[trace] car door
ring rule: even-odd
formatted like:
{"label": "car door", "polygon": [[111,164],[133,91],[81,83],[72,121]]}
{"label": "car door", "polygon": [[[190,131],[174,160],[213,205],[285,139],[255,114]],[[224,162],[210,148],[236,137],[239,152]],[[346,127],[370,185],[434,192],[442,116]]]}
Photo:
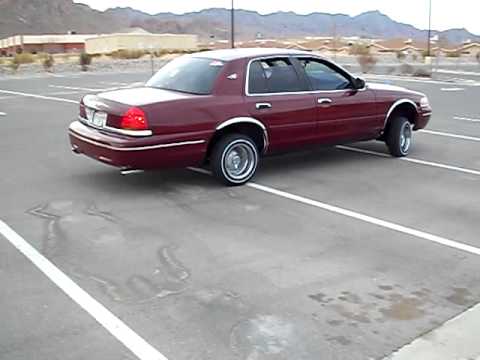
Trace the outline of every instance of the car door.
{"label": "car door", "polygon": [[379,135],[383,128],[384,119],[377,112],[374,92],[366,87],[362,89],[355,89],[352,78],[346,71],[323,59],[312,57],[299,57],[296,63],[307,78],[313,91],[317,110],[317,125],[316,132],[320,143],[336,143],[374,138]]}
{"label": "car door", "polygon": [[310,92],[309,86],[304,76],[299,75],[297,68],[292,63],[292,59],[288,57],[271,57],[250,61],[248,65],[245,101],[250,115],[265,124],[269,133],[269,149],[275,151],[308,144],[314,142],[316,129],[317,113],[315,98]]}

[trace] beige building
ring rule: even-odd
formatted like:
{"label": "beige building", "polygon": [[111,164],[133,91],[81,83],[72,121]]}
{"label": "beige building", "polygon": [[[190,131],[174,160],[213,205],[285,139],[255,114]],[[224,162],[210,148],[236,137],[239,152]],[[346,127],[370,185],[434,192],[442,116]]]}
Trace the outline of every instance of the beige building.
{"label": "beige building", "polygon": [[90,54],[108,54],[120,50],[193,50],[197,49],[198,43],[198,36],[190,34],[154,34],[143,31],[134,33],[120,33],[96,36],[86,40],[85,45],[86,52]]}

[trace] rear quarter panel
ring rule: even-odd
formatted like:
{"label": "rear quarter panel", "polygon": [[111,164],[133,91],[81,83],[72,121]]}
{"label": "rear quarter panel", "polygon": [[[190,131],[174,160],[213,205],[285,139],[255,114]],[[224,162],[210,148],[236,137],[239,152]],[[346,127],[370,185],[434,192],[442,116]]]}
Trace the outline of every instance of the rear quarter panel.
{"label": "rear quarter panel", "polygon": [[[226,63],[215,82],[211,95],[194,95],[181,99],[169,102],[146,105],[142,107],[146,112],[152,129],[156,134],[189,134],[199,136],[205,139],[209,139],[213,134],[217,126],[228,119],[241,116],[247,116],[248,113],[245,108],[242,89],[243,83],[243,74],[242,61],[234,61]],[[236,79],[228,79],[231,74],[236,74]]]}

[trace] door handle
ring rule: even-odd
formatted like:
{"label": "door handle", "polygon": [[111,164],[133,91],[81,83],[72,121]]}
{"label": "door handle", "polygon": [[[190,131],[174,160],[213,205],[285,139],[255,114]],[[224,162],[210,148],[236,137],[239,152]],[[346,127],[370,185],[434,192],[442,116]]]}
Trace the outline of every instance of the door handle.
{"label": "door handle", "polygon": [[256,109],[258,110],[267,109],[271,109],[272,107],[271,103],[256,103]]}
{"label": "door handle", "polygon": [[319,98],[317,101],[318,104],[321,105],[326,106],[330,106],[332,103],[332,99],[328,98]]}

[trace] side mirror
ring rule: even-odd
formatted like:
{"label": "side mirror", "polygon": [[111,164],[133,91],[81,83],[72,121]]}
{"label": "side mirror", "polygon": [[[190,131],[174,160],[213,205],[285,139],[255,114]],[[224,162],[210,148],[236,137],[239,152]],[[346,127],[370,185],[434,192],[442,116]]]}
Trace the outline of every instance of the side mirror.
{"label": "side mirror", "polygon": [[360,78],[355,78],[353,81],[354,88],[357,90],[363,89],[366,85],[366,83],[364,79]]}

